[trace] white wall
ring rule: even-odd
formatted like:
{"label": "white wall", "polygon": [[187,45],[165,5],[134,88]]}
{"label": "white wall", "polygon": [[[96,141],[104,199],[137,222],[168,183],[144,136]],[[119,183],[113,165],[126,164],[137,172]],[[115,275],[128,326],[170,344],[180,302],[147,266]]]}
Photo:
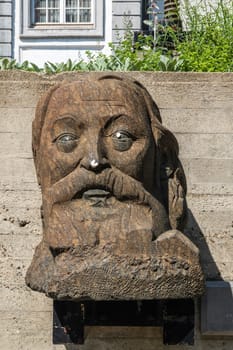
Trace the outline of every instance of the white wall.
{"label": "white wall", "polygon": [[141,28],[141,10],[142,0],[112,0],[112,5],[113,15],[112,19],[113,33],[113,42],[115,43],[119,41],[119,38],[122,38],[127,30],[127,25],[130,25],[130,29],[134,31],[139,31]]}
{"label": "white wall", "polygon": [[47,38],[39,39],[29,38],[31,39],[20,37],[20,28],[23,22],[22,13],[22,1],[15,1],[15,18],[14,53],[14,57],[17,61],[22,62],[28,60],[42,67],[45,62],[48,61],[56,63],[67,61],[69,58],[73,60],[79,60],[80,57],[85,58],[85,51],[90,50],[94,52],[101,52],[108,53],[109,51],[108,43],[112,41],[112,1],[106,0],[105,3],[104,26],[104,38],[100,40],[93,38],[84,39],[86,38],[55,38],[51,39]]}

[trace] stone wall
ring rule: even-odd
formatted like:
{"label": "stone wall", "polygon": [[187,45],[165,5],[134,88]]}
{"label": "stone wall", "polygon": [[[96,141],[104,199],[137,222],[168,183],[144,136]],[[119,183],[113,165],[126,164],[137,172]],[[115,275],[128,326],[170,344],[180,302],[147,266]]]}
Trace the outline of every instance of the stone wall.
{"label": "stone wall", "polygon": [[[83,79],[87,73],[71,73],[48,77],[31,73],[5,71],[0,73],[0,224],[0,346],[0,350],[60,350],[64,349],[103,350],[111,349],[140,350],[191,349],[187,346],[165,347],[162,342],[162,330],[158,328],[122,328],[90,327],[85,329],[85,345],[75,347],[59,345],[52,345],[51,335],[52,329],[52,301],[39,293],[31,291],[25,286],[24,275],[31,260],[34,249],[41,237],[41,228],[39,208],[41,201],[40,193],[36,180],[31,151],[31,123],[38,98],[52,84],[63,79]],[[189,216],[186,233],[200,248],[202,262],[207,279],[233,280],[233,199],[233,77],[232,73],[216,73],[212,74],[198,73],[124,73],[144,83],[160,108],[164,125],[174,132],[180,144],[180,156],[188,181],[188,194]],[[229,350],[233,348],[233,338],[207,338],[199,333],[199,308],[197,303],[195,350]]]}

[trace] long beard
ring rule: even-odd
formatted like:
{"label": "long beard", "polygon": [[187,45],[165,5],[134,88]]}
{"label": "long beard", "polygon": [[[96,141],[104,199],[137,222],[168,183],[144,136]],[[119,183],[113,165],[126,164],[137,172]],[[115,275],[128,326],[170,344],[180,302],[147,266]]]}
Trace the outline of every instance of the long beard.
{"label": "long beard", "polygon": [[[115,244],[120,240],[126,241],[133,238],[135,232],[141,232],[141,235],[150,235],[151,240],[155,239],[158,235],[170,228],[167,214],[164,207],[158,199],[150,193],[143,187],[142,183],[114,168],[106,169],[99,173],[95,173],[78,167],[68,175],[51,186],[48,190],[43,192],[44,222],[44,239],[52,249],[68,249],[76,247]],[[99,202],[85,200],[85,193],[92,189],[100,189],[109,193],[109,197]],[[100,206],[95,204],[100,202]]]}
{"label": "long beard", "polygon": [[[64,300],[68,299],[77,300],[91,299],[95,300],[130,299],[134,300],[162,298],[192,297],[203,291],[203,277],[198,258],[198,252],[196,248],[192,248],[192,243],[178,231],[167,231],[169,227],[167,215],[160,201],[144,189],[141,183],[115,169],[106,169],[97,175],[82,169],[77,168],[65,178],[56,183],[44,194],[45,216],[45,223],[43,240],[37,248],[31,265],[27,272],[26,283],[32,289],[44,292],[52,298]],[[102,189],[111,193],[105,206],[96,206],[90,201],[83,198],[86,191],[92,189]],[[159,234],[164,232],[157,240],[152,242]]]}

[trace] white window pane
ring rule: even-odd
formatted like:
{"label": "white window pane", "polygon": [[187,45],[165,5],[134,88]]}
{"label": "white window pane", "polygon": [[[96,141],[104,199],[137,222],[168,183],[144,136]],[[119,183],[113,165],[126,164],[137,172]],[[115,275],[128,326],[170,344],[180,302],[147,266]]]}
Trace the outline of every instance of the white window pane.
{"label": "white window pane", "polygon": [[70,10],[66,10],[66,22],[69,23],[78,22],[77,11],[78,10],[73,10],[74,9]]}
{"label": "white window pane", "polygon": [[46,0],[37,0],[35,3],[35,7],[38,8],[46,8]]}
{"label": "white window pane", "polygon": [[59,21],[59,10],[48,10],[48,22],[53,23],[58,23]]}
{"label": "white window pane", "polygon": [[59,9],[60,3],[60,1],[58,0],[48,0],[48,8],[55,8]]}
{"label": "white window pane", "polygon": [[78,0],[66,0],[66,8],[76,8],[77,10],[78,6]]}
{"label": "white window pane", "polygon": [[[90,23],[92,18],[92,0],[35,0],[35,23],[61,23],[77,23]],[[65,18],[59,18],[64,15],[65,15]]]}
{"label": "white window pane", "polygon": [[91,6],[91,0],[80,0],[79,3],[80,5],[78,6],[85,8],[90,8]]}
{"label": "white window pane", "polygon": [[38,23],[42,23],[46,22],[46,10],[36,10],[35,13],[35,22]]}
{"label": "white window pane", "polygon": [[90,22],[91,20],[91,10],[89,9],[82,10],[81,8],[79,18],[79,22],[85,22],[83,23]]}

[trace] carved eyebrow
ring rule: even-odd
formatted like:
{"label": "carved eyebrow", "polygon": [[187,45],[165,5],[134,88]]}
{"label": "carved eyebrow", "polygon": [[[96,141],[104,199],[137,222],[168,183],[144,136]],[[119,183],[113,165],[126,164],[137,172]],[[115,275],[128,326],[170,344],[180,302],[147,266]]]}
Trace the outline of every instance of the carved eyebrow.
{"label": "carved eyebrow", "polygon": [[104,130],[106,130],[113,122],[122,117],[126,117],[127,119],[127,115],[125,114],[121,114],[117,115],[112,115],[107,121],[104,126]]}
{"label": "carved eyebrow", "polygon": [[53,123],[50,132],[52,139],[56,139],[59,133],[64,130],[65,131],[75,131],[80,127],[82,123],[80,124],[74,116],[70,115],[61,115],[63,116],[58,116],[54,122]]}
{"label": "carved eyebrow", "polygon": [[58,116],[56,120],[55,119],[54,124],[59,121],[63,121],[63,120],[65,121],[67,119],[72,119],[75,123],[77,120],[77,119],[74,115],[70,114],[66,114],[64,115]]}
{"label": "carved eyebrow", "polygon": [[70,125],[69,126],[77,128],[75,127],[78,127],[83,126],[83,122],[77,118],[78,117],[71,114],[66,114],[68,115],[62,115],[57,117],[56,120],[53,121],[52,126],[54,127],[62,125],[68,125],[70,122]]}

